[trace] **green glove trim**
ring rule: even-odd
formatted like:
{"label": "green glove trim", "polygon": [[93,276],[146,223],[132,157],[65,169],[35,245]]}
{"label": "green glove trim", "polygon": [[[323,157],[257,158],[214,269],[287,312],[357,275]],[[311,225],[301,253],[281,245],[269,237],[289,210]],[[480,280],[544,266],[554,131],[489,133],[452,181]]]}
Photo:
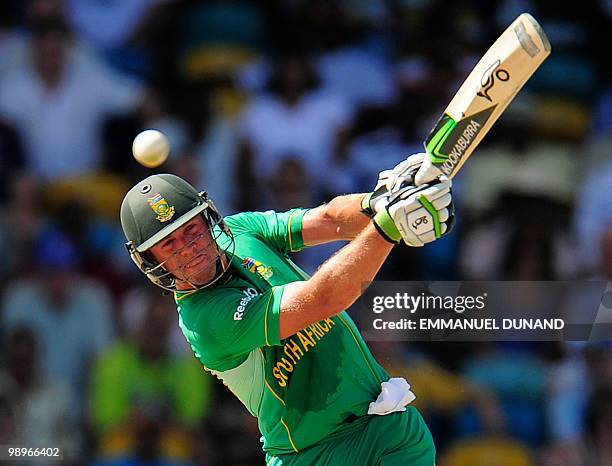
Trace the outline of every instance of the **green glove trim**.
{"label": "green glove trim", "polygon": [[399,243],[402,237],[393,220],[389,214],[385,208],[376,214],[373,219],[373,222],[379,233],[388,241],[395,244]]}
{"label": "green glove trim", "polygon": [[373,192],[369,193],[368,193],[362,198],[361,203],[361,212],[370,218],[373,218],[374,214],[373,210],[371,208],[370,202],[372,197],[374,193]]}
{"label": "green glove trim", "polygon": [[425,196],[421,195],[418,200],[421,204],[431,215],[433,219],[436,238],[441,238],[441,229],[438,212],[435,208]]}

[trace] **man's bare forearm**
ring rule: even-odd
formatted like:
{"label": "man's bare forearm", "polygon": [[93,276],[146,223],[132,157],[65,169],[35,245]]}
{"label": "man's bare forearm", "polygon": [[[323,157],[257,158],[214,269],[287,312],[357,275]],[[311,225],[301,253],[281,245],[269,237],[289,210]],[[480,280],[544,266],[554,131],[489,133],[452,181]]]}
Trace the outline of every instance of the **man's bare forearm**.
{"label": "man's bare forearm", "polygon": [[303,236],[305,245],[310,246],[332,241],[345,240],[353,240],[368,224],[370,219],[361,211],[361,204],[364,194],[351,194],[336,197],[328,203],[311,210],[304,215],[303,226]]}
{"label": "man's bare forearm", "polygon": [[281,338],[288,336],[310,324],[337,314],[349,307],[358,299],[362,292],[363,283],[372,281],[387,257],[393,246],[381,237],[371,223],[352,241],[324,263],[308,281],[291,283],[286,285],[281,304]]}

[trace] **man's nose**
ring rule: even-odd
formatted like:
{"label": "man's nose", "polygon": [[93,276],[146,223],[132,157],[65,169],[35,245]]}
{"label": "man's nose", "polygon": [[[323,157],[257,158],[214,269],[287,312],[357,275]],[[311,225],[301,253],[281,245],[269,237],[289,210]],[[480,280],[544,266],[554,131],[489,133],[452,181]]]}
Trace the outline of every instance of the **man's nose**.
{"label": "man's nose", "polygon": [[197,252],[199,248],[197,238],[193,239],[185,240],[183,240],[182,244],[181,244],[179,252],[182,257],[191,255],[195,252]]}

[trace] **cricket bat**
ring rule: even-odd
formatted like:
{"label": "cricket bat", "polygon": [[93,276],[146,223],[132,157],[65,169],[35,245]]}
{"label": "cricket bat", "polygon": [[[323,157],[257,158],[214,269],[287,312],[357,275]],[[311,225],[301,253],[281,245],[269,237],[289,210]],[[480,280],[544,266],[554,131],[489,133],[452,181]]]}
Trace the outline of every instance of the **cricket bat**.
{"label": "cricket bat", "polygon": [[424,144],[428,155],[414,177],[417,186],[443,175],[452,178],[467,160],[483,138],[522,87],[548,56],[552,50],[546,35],[536,20],[529,13],[522,13],[499,37],[483,56],[463,83],[428,136]]}

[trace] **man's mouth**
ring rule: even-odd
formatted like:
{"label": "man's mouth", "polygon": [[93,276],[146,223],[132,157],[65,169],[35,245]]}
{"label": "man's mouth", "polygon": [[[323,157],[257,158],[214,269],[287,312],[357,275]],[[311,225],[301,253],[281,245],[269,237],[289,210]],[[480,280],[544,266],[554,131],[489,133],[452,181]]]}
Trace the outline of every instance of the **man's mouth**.
{"label": "man's mouth", "polygon": [[191,269],[191,270],[199,266],[206,260],[206,256],[203,254],[199,254],[193,259],[189,262],[182,268],[187,269]]}

